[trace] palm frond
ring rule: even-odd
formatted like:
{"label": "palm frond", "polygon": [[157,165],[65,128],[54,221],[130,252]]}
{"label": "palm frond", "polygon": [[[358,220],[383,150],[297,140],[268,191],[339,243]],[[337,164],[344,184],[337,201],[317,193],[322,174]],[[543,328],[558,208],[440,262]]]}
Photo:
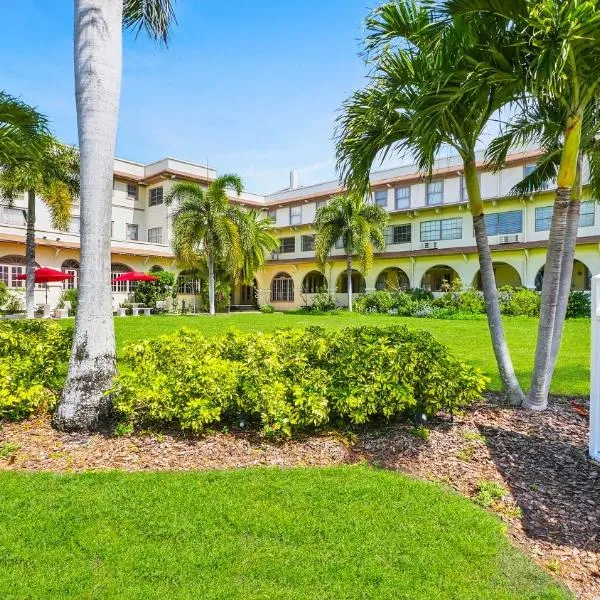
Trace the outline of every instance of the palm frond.
{"label": "palm frond", "polygon": [[176,18],[174,8],[175,0],[123,0],[123,25],[125,29],[133,29],[137,36],[143,29],[151,38],[168,45],[170,31],[176,23]]}

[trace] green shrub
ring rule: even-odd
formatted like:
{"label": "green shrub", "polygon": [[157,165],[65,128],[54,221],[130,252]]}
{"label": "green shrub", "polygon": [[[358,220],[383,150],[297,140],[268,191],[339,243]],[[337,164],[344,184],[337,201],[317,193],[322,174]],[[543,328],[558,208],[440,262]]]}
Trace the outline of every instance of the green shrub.
{"label": "green shrub", "polygon": [[5,306],[9,299],[9,292],[7,287],[5,283],[4,282],[0,282],[0,308],[6,307]]}
{"label": "green shrub", "polygon": [[60,327],[58,324],[44,320],[0,321],[0,421],[4,419],[17,419],[25,417],[46,408],[50,408],[56,403],[58,391],[62,387],[71,346],[72,329]]}
{"label": "green shrub", "polygon": [[176,279],[175,275],[171,272],[162,270],[164,271],[153,271],[151,274],[158,278],[157,281],[139,282],[136,286],[134,292],[134,302],[140,303],[155,310],[157,301],[164,301],[168,298],[172,297],[176,291],[175,285]]}
{"label": "green shrub", "polygon": [[269,304],[264,304],[260,306],[260,312],[267,314],[269,314],[275,312],[275,309],[273,305]]}
{"label": "green shrub", "polygon": [[394,308],[394,298],[391,292],[383,290],[368,292],[356,299],[354,303],[355,310],[360,313],[387,313]]}
{"label": "green shrub", "polygon": [[331,332],[318,328],[288,329],[270,333],[230,333],[223,338],[207,340],[200,333],[187,330],[127,346],[123,356],[131,370],[118,377],[114,390],[115,407],[125,419],[137,425],[174,425],[197,431],[220,422],[235,424],[241,420],[262,429],[263,433],[278,437],[290,437],[295,431],[322,427],[339,422],[358,424],[376,419],[409,418],[416,414],[433,415],[441,411],[455,412],[479,398],[487,380],[480,372],[458,361],[427,332],[411,332],[405,327],[356,327]]}
{"label": "green shrub", "polygon": [[13,291],[13,293],[9,293],[7,299],[5,303],[3,312],[7,314],[13,314],[25,311],[24,310],[24,305],[23,296],[16,291]]}
{"label": "green shrub", "polygon": [[505,286],[499,289],[499,300],[502,313],[511,316],[538,316],[540,307],[540,294],[533,290],[525,288],[513,288],[509,286]]}
{"label": "green shrub", "polygon": [[590,317],[591,315],[591,298],[589,292],[581,291],[573,291],[569,294],[566,316],[567,318]]}
{"label": "green shrub", "polygon": [[335,299],[332,294],[329,293],[325,288],[324,290],[319,290],[314,296],[311,303],[310,308],[312,311],[321,312],[329,312],[333,311],[337,309],[337,305]]}
{"label": "green shrub", "polygon": [[496,502],[505,497],[508,493],[507,487],[492,481],[484,481],[479,482],[475,498],[475,502],[480,505],[487,508],[491,507]]}
{"label": "green shrub", "polygon": [[70,302],[71,308],[69,311],[69,315],[73,316],[76,314],[78,305],[78,289],[72,288],[74,289],[67,289],[62,292],[60,299],[58,303],[58,308],[64,308],[66,302]]}

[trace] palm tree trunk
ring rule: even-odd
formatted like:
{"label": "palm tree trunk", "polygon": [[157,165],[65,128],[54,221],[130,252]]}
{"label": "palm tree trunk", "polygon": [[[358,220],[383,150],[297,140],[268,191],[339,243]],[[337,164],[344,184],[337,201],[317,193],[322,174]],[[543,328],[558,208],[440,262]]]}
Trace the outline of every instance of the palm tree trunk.
{"label": "palm tree trunk", "polygon": [[488,325],[491,337],[493,349],[504,390],[510,402],[517,405],[521,405],[525,397],[515,373],[504,332],[492,259],[486,227],[480,188],[474,156],[464,162],[464,174],[468,195],[470,208],[472,215],[479,260],[481,284],[485,302]]}
{"label": "palm tree trunk", "polygon": [[582,159],[580,155],[578,163],[576,182],[573,188],[570,202],[567,209],[565,238],[561,265],[558,297],[551,352],[551,368],[553,374],[560,346],[564,322],[566,315],[570,293],[578,229],[582,195],[581,176],[581,167]]}
{"label": "palm tree trunk", "polygon": [[36,204],[35,190],[28,190],[27,194],[28,198],[26,233],[26,313],[27,319],[33,319],[35,315],[35,274],[36,252],[35,238]]}
{"label": "palm tree trunk", "polygon": [[214,263],[214,259],[213,255],[209,251],[208,256],[208,277],[209,279],[208,283],[209,307],[209,311],[210,315],[216,315],[215,304],[215,284]]}
{"label": "palm tree trunk", "polygon": [[352,256],[353,255],[349,254],[347,264],[347,280],[348,302],[348,308],[349,312],[353,312],[352,295]]}
{"label": "palm tree trunk", "polygon": [[67,378],[60,403],[52,422],[58,429],[89,431],[104,427],[109,422],[111,414],[111,401],[106,392],[116,371],[114,325],[112,315],[110,272],[111,257],[110,246],[110,233],[114,156],[121,81],[122,53],[122,22],[123,0],[75,0],[75,81],[81,173],[80,189],[81,207],[81,255],[79,289],[79,300],[72,351]]}
{"label": "palm tree trunk", "polygon": [[554,341],[554,329],[556,320],[566,229],[567,214],[572,189],[576,179],[581,132],[581,115],[577,114],[569,117],[565,133],[565,140],[557,182],[556,198],[554,204],[541,296],[541,303],[537,342],[531,388],[523,406],[533,410],[546,410],[553,369],[552,358],[552,347],[554,343],[560,344],[560,339]]}

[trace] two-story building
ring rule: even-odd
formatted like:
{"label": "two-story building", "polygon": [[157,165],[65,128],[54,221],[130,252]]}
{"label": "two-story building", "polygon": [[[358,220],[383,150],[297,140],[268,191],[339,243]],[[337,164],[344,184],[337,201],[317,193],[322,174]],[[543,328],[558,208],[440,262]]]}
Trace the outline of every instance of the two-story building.
{"label": "two-story building", "polygon": [[[439,159],[431,179],[424,178],[413,165],[373,172],[371,176],[372,200],[390,213],[390,223],[386,231],[386,249],[376,255],[372,269],[367,273],[354,272],[353,289],[357,294],[376,289],[418,287],[438,292],[444,282],[459,279],[466,285],[479,286],[477,251],[459,158]],[[257,275],[253,286],[237,286],[232,295],[232,304],[245,305],[271,303],[281,310],[307,304],[315,292],[328,289],[342,306],[347,302],[344,249],[336,246],[322,271],[314,255],[315,230],[313,224],[317,210],[342,190],[338,181],[300,187],[293,173],[288,189],[264,196],[248,193],[232,200],[248,207],[259,209],[274,220],[273,231],[280,240],[280,249],[268,258],[265,266]],[[186,180],[206,184],[218,176],[213,168],[168,158],[146,165],[115,158],[112,236],[113,274],[156,267],[177,272],[179,293],[194,298],[199,283],[178,268],[170,246],[170,211],[163,203],[174,181]],[[485,169],[481,159],[480,180],[498,285],[519,285],[540,290],[554,196],[552,184],[524,199],[511,197],[510,191],[534,165],[538,153],[534,150],[511,154],[504,169],[497,173]],[[48,209],[38,200],[36,236],[38,264],[71,272],[76,277],[63,285],[76,287],[79,253],[79,205],[75,203],[69,232],[52,230]],[[25,270],[24,257],[26,201],[18,198],[12,208],[0,207],[0,279],[16,290],[25,285],[15,277]],[[586,190],[581,212],[572,289],[589,289],[591,275],[600,273],[600,229],[596,204]],[[112,284],[116,301],[126,300],[129,290],[128,283]],[[50,289],[49,302],[55,305],[64,286],[57,284]]]}

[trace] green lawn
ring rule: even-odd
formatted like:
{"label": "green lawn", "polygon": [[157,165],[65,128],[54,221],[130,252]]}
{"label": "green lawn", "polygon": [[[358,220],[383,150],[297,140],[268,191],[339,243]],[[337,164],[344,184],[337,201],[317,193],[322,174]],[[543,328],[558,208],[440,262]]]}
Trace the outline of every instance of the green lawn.
{"label": "green lawn", "polygon": [[224,472],[130,474],[115,472],[67,475],[0,472],[0,598],[5,600],[78,598],[140,599],[257,599],[352,598],[430,600],[455,598],[481,600],[570,598],[568,594],[507,542],[501,522],[465,499],[438,486],[365,466],[321,469],[255,469]]}
{"label": "green lawn", "polygon": [[[497,373],[486,320],[447,320],[406,318],[383,315],[363,315],[344,313],[337,315],[316,316],[278,313],[272,314],[242,314],[207,316],[183,316],[128,317],[115,319],[118,346],[133,340],[146,338],[173,331],[182,327],[200,328],[207,336],[220,335],[229,329],[234,328],[245,331],[270,331],[283,327],[301,327],[311,325],[320,325],[327,328],[336,328],[354,325],[374,324],[380,325],[405,324],[412,328],[420,328],[431,332],[442,342],[448,345],[455,354],[471,364],[480,368],[492,378],[491,389],[499,389],[500,382]],[[562,347],[551,391],[556,394],[589,395],[589,377],[590,323],[588,318],[566,321]],[[528,386],[532,367],[537,329],[537,320],[532,318],[512,317],[504,320],[508,340],[517,373],[523,385]]]}

